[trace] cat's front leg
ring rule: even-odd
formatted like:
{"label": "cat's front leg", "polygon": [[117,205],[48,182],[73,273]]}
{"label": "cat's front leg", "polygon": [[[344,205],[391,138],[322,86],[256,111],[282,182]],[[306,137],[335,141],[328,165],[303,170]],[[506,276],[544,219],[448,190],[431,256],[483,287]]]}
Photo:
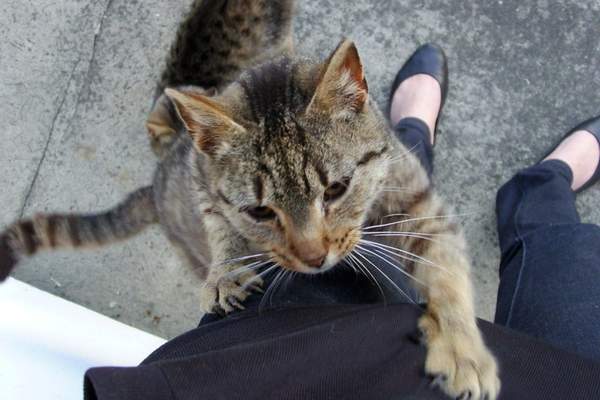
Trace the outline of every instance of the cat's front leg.
{"label": "cat's front leg", "polygon": [[262,292],[262,278],[252,269],[262,262],[259,257],[254,257],[250,253],[247,243],[229,224],[223,217],[217,215],[208,217],[205,222],[209,236],[209,243],[211,250],[212,260],[207,277],[201,289],[200,301],[202,310],[207,313],[227,314],[237,309],[244,309],[243,303],[252,292]]}
{"label": "cat's front leg", "polygon": [[201,290],[201,294],[200,301],[202,310],[207,313],[227,314],[237,309],[244,309],[243,303],[252,292],[263,293],[262,289],[263,279],[252,270],[240,264],[233,264],[226,266],[217,266],[211,267],[211,270]]}
{"label": "cat's front leg", "polygon": [[497,365],[493,356],[484,343],[476,323],[473,289],[470,278],[470,262],[467,255],[466,245],[459,227],[454,221],[440,199],[433,192],[428,191],[411,207],[407,210],[413,220],[402,226],[412,232],[420,232],[421,236],[409,237],[405,244],[407,251],[418,256],[410,261],[414,275],[423,284],[420,288],[427,300],[427,310],[419,322],[428,350],[425,368],[426,372],[435,377],[437,383],[448,395],[467,399],[496,399],[500,389]]}
{"label": "cat's front leg", "polygon": [[418,323],[428,349],[425,367],[425,372],[434,378],[433,383],[453,398],[468,399],[496,399],[500,390],[497,365],[493,356],[484,343],[476,322],[472,287],[469,274],[470,266],[464,239],[457,224],[453,221],[443,203],[433,191],[425,184],[421,191],[402,197],[392,192],[381,204],[380,215],[402,215],[396,222],[380,229],[390,231],[389,235],[385,233],[378,235],[384,248],[372,243],[372,252],[400,258],[415,279],[415,283],[426,299],[428,308]]}

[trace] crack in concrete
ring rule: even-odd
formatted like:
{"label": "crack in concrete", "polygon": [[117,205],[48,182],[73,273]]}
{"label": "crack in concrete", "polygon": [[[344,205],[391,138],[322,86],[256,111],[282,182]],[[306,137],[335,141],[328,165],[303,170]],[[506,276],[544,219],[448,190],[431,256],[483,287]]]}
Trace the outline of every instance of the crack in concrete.
{"label": "crack in concrete", "polygon": [[[36,183],[43,164],[45,160],[49,146],[55,130],[55,126],[59,116],[61,115],[63,107],[66,101],[68,92],[76,69],[80,63],[81,59],[78,59],[70,73],[64,92],[63,96],[55,113],[52,121],[48,136],[34,174],[26,193],[19,213],[19,220],[23,217],[26,208]],[[84,90],[89,92],[91,68],[95,60],[98,40],[103,32],[105,18],[114,0],[108,0],[101,16],[98,30],[94,34],[91,53],[88,63],[83,86],[78,93],[73,113],[66,130],[70,129],[73,118],[77,113],[80,104],[81,96]]]}
{"label": "crack in concrete", "polygon": [[27,205],[36,183],[43,163],[46,157],[49,146],[55,130],[56,123],[62,112],[63,107],[66,101],[69,88],[73,79],[75,71],[81,60],[79,59],[74,65],[71,71],[61,100],[53,117],[48,135],[39,161],[36,167],[34,174],[24,198],[19,214],[19,220],[23,217]]}
{"label": "crack in concrete", "polygon": [[74,107],[74,111],[67,127],[65,136],[61,139],[64,141],[68,140],[72,136],[72,132],[70,131],[73,119],[77,114],[81,102],[82,94],[90,91],[91,82],[90,82],[92,66],[95,62],[96,58],[97,44],[99,39],[102,35],[104,28],[104,20],[109,11],[114,0],[108,0],[100,19],[100,23],[98,28],[94,35],[92,46],[91,55],[90,55],[82,87],[78,93]]}

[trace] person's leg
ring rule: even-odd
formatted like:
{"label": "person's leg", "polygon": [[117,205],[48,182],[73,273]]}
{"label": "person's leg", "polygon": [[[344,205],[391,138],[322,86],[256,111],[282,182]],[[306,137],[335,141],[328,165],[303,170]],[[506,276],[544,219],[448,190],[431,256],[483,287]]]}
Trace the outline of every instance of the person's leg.
{"label": "person's leg", "polygon": [[412,117],[408,117],[400,120],[394,127],[394,132],[396,136],[410,152],[417,156],[422,165],[425,169],[430,177],[431,177],[433,170],[433,151],[431,143],[429,140],[430,132],[426,124],[420,119]]}
{"label": "person's leg", "polygon": [[[560,146],[543,162],[520,172],[499,190],[497,200],[498,231],[502,256],[500,268],[500,283],[495,321],[499,323],[547,341],[559,347],[579,353],[584,356],[600,360],[600,227],[581,223],[575,207],[575,195],[571,189],[575,189],[585,181],[582,176],[591,176],[597,165],[599,152],[597,142],[591,142],[596,148],[582,145],[585,140],[579,142],[571,141],[570,148]],[[588,163],[581,163],[581,159],[588,159]]]}
{"label": "person's leg", "polygon": [[433,77],[423,74],[419,74],[411,77],[402,82],[393,94],[390,106],[390,120],[397,138],[404,144],[407,149],[416,155],[430,176],[433,169],[433,152],[434,134],[442,98],[440,84]]}
{"label": "person's leg", "polygon": [[511,260],[511,254],[520,243],[523,237],[541,228],[554,225],[576,223],[581,222],[575,206],[575,195],[570,188],[573,174],[566,163],[556,160],[541,163],[525,169],[519,172],[498,191],[496,202],[497,226],[502,256],[501,275],[505,264]]}

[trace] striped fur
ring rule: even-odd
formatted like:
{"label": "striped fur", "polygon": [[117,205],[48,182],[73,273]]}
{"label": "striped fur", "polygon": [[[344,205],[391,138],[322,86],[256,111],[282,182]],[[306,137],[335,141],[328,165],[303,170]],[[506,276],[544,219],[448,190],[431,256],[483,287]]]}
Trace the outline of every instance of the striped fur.
{"label": "striped fur", "polygon": [[234,80],[243,70],[280,55],[290,53],[292,48],[291,27],[291,18],[294,4],[289,0],[272,1],[268,0],[196,0],[192,3],[190,11],[179,27],[157,89],[157,94],[161,95],[165,88],[183,85],[191,85],[207,89],[212,88],[221,89]]}
{"label": "striped fur", "polygon": [[179,126],[178,120],[170,103],[163,94],[165,87],[193,86],[197,92],[211,95],[223,89],[237,78],[242,71],[277,57],[292,54],[293,46],[291,33],[293,6],[293,0],[194,0],[188,14],[179,27],[156,90],[155,103],[146,123],[152,148],[161,159],[176,138]]}
{"label": "striped fur", "polygon": [[19,221],[8,227],[0,236],[0,280],[4,280],[19,261],[25,257],[32,256],[40,251],[64,248],[87,248],[105,245],[134,236],[148,226],[159,222],[153,198],[153,192],[151,187],[144,187],[132,193],[122,203],[104,213],[83,215],[75,214],[67,214],[37,215],[32,218]]}

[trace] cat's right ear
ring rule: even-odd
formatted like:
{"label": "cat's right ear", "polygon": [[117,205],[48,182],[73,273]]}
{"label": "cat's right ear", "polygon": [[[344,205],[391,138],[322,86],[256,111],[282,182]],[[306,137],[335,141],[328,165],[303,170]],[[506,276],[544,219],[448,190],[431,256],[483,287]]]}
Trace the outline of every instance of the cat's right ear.
{"label": "cat's right ear", "polygon": [[167,88],[164,93],[172,100],[179,117],[192,138],[195,146],[198,150],[210,156],[216,155],[218,152],[222,152],[227,146],[229,136],[234,133],[244,131],[243,127],[235,122],[227,111],[225,106],[210,98],[192,91],[178,90]]}
{"label": "cat's right ear", "polygon": [[355,44],[349,40],[343,40],[333,52],[323,66],[315,93],[308,107],[308,112],[319,110],[324,110],[336,117],[350,117],[364,111],[368,103],[368,88],[362,63]]}

